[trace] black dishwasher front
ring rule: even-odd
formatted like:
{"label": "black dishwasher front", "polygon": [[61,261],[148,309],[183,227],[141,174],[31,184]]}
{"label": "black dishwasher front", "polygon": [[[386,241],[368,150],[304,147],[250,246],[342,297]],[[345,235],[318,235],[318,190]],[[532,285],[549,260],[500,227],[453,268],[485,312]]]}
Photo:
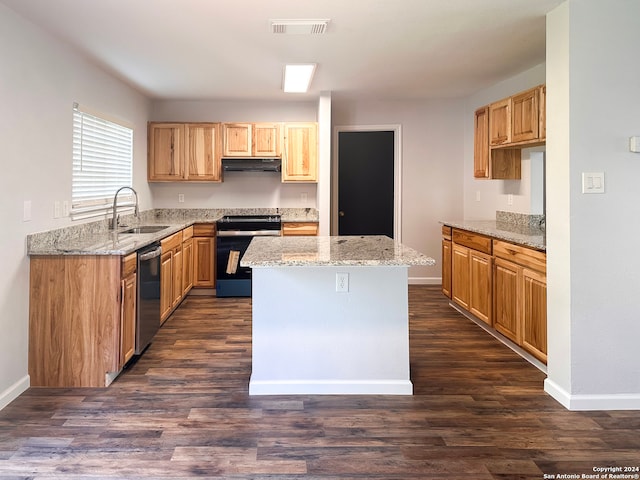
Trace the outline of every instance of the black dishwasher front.
{"label": "black dishwasher front", "polygon": [[136,345],[134,354],[139,355],[147,348],[160,326],[160,267],[161,247],[158,241],[138,251],[137,276],[138,274],[137,297]]}

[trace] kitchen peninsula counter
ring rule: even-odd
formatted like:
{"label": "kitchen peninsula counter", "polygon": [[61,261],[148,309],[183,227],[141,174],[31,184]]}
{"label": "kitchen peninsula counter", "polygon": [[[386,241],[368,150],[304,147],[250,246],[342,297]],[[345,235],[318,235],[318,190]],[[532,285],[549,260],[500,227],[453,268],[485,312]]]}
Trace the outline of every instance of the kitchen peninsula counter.
{"label": "kitchen peninsula counter", "polygon": [[304,394],[390,394],[411,395],[413,390],[409,374],[408,286],[408,269],[410,265],[434,265],[435,260],[384,236],[335,236],[331,237],[260,237],[253,239],[240,264],[252,268],[252,373],[248,389],[251,395]]}

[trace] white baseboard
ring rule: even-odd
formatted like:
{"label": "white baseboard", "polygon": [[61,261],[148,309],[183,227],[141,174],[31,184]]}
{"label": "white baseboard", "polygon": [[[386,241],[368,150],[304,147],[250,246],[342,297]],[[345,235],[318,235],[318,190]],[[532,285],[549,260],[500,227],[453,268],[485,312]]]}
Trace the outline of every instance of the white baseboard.
{"label": "white baseboard", "polygon": [[575,411],[618,410],[640,410],[640,394],[586,394],[574,395],[570,394],[553,381],[548,378],[544,381],[544,390],[556,400],[569,410]]}
{"label": "white baseboard", "polygon": [[1,410],[14,400],[21,394],[29,388],[30,384],[30,377],[27,375],[21,379],[2,392],[0,392],[0,410]]}
{"label": "white baseboard", "polygon": [[409,277],[408,282],[411,285],[441,285],[442,281],[441,277]]}
{"label": "white baseboard", "polygon": [[302,380],[298,381],[276,380],[255,380],[251,379],[249,383],[249,395],[296,395],[300,394],[327,395],[413,395],[413,383],[409,380]]}

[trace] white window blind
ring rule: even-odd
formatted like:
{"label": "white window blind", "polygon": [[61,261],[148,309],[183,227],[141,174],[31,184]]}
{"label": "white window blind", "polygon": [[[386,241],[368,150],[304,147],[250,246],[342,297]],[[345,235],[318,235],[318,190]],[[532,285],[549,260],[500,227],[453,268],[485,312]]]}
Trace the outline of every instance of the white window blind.
{"label": "white window blind", "polygon": [[[94,115],[81,110],[78,105],[74,103],[73,118],[73,161],[71,218],[76,219],[102,215],[110,213],[115,192],[122,186],[132,186],[133,140],[133,130],[126,126]],[[118,201],[119,207],[127,204],[124,193]]]}

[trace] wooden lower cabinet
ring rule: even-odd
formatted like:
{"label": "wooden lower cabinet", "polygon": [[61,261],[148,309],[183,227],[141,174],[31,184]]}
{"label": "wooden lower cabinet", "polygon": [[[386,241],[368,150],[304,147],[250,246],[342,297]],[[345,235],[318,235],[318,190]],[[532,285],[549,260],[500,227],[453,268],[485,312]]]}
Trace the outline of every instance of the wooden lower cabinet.
{"label": "wooden lower cabinet", "polygon": [[[546,256],[545,252],[453,228],[450,241],[448,231],[443,226],[442,255],[443,293],[463,309],[471,313],[511,341],[542,362],[547,362],[547,325]],[[451,277],[451,289],[447,288]]]}
{"label": "wooden lower cabinet", "polygon": [[522,282],[523,286],[522,301],[522,347],[541,361],[546,363],[547,359],[547,300],[546,275],[526,268],[522,271]]}
{"label": "wooden lower cabinet", "polygon": [[161,258],[160,301],[161,318],[160,319],[161,324],[164,323],[173,310],[178,306],[183,297],[183,258],[182,254],[183,232],[181,231],[166,238],[161,241],[162,254]]}
{"label": "wooden lower cabinet", "polygon": [[470,249],[469,253],[470,273],[470,286],[469,309],[474,315],[490,326],[492,325],[492,259],[491,255],[476,251]]}
{"label": "wooden lower cabinet", "polygon": [[469,245],[490,251],[490,238],[455,229],[452,233],[451,264],[451,299],[489,325],[492,325],[492,257],[490,253],[486,253],[469,247]]}
{"label": "wooden lower cabinet", "polygon": [[182,285],[182,295],[183,297],[189,293],[193,286],[194,280],[194,273],[193,240],[190,236],[187,240],[183,240],[182,249],[183,262]]}
{"label": "wooden lower cabinet", "polygon": [[442,293],[450,299],[452,295],[451,289],[452,279],[452,243],[450,239],[443,238],[442,243]]}
{"label": "wooden lower cabinet", "polygon": [[470,310],[469,303],[471,286],[470,275],[470,250],[466,247],[455,244],[452,245],[452,276],[451,299],[466,310]]}
{"label": "wooden lower cabinet", "polygon": [[160,287],[161,322],[164,322],[168,317],[171,312],[173,291],[172,287],[173,269],[173,255],[171,251],[167,252],[164,252],[161,257],[160,272],[161,270],[160,277],[161,278]]}
{"label": "wooden lower cabinet", "polygon": [[496,258],[494,269],[494,328],[500,333],[515,343],[519,344],[521,340],[521,332],[518,309],[519,303],[518,287],[521,281],[521,267],[500,258]]}
{"label": "wooden lower cabinet", "polygon": [[124,366],[133,356],[135,352],[136,330],[137,276],[137,254],[133,253],[122,259],[121,301],[120,330],[120,367]]}
{"label": "wooden lower cabinet", "polygon": [[195,224],[193,227],[193,288],[210,289],[215,288],[215,224],[212,223],[208,224]]}
{"label": "wooden lower cabinet", "polygon": [[78,255],[61,255],[57,256],[31,256],[30,261],[29,327],[29,373],[31,386],[50,387],[107,387],[120,371],[135,338],[130,324],[135,311],[135,272],[124,276],[121,256]]}

